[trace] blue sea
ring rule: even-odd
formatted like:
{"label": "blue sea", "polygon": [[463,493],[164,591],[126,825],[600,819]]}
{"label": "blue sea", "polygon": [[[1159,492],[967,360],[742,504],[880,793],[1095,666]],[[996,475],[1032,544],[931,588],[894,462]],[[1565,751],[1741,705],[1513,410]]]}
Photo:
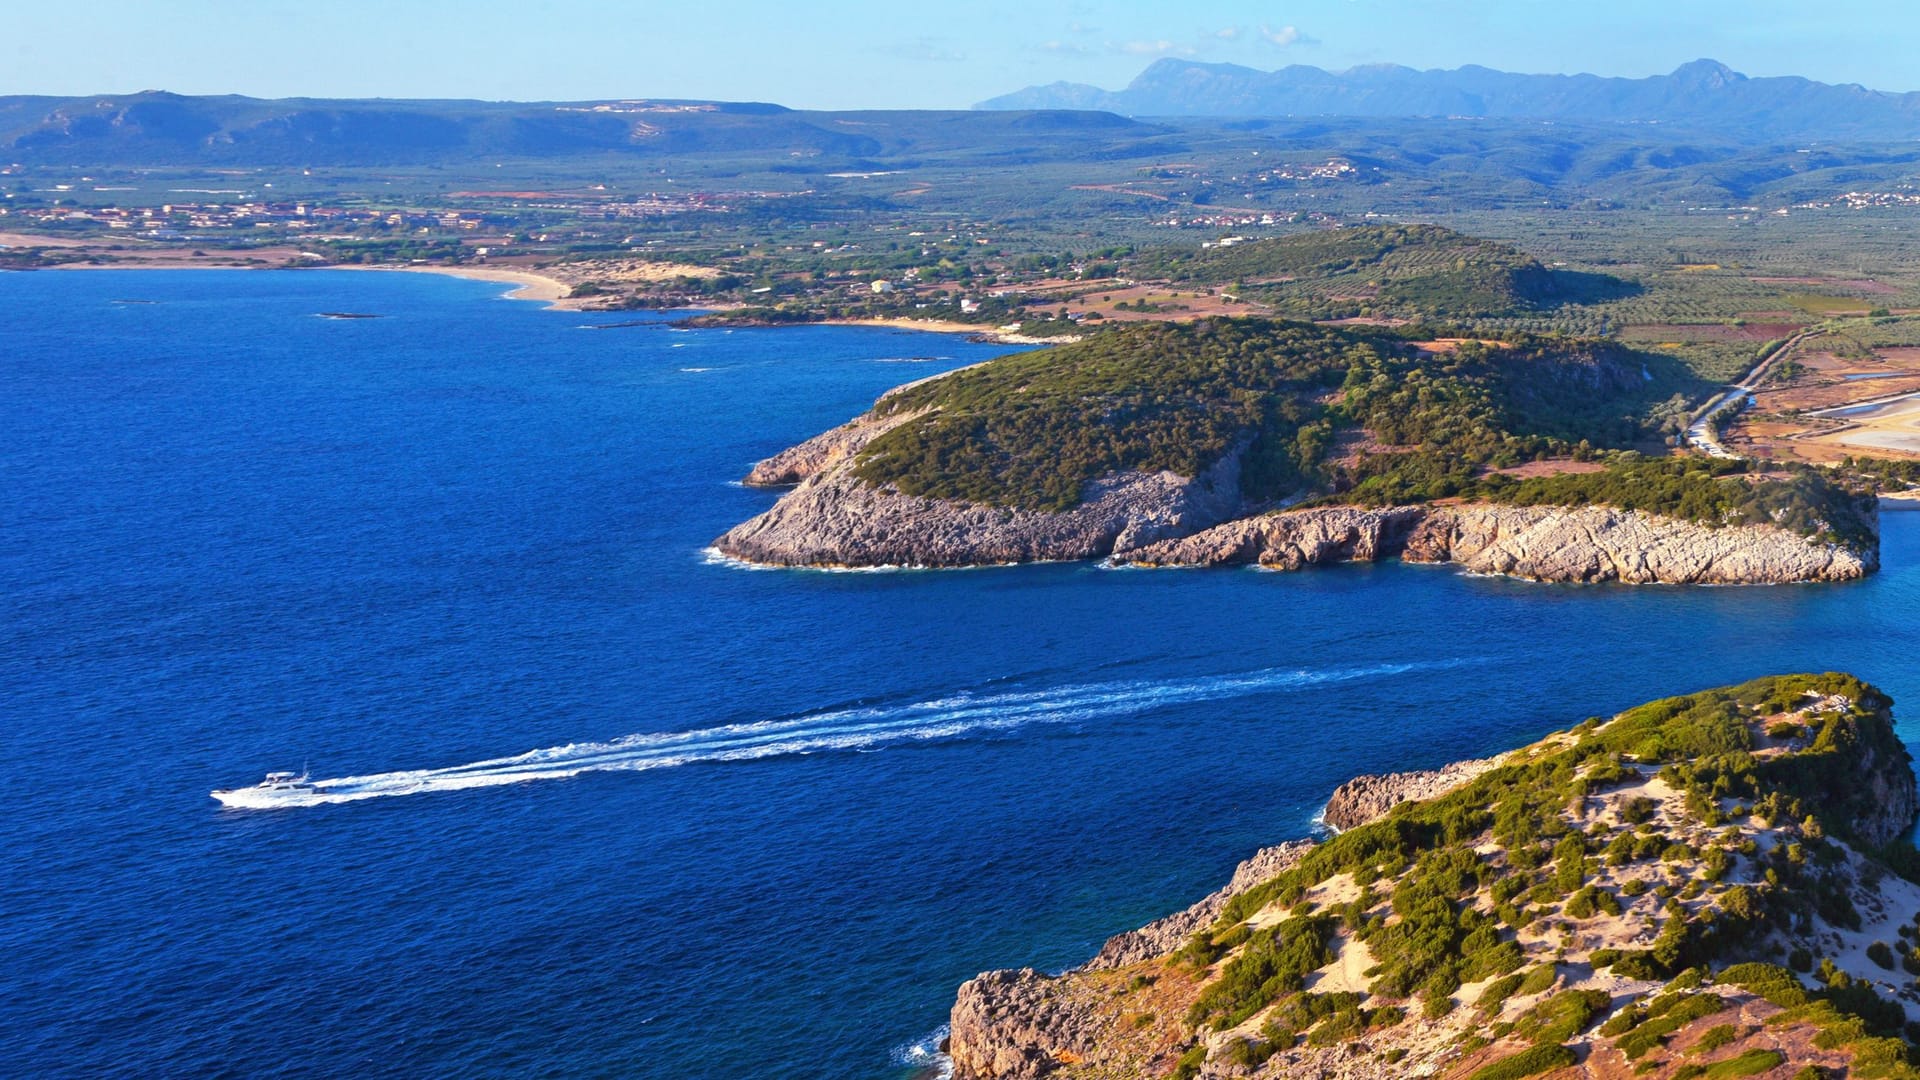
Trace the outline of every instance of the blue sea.
{"label": "blue sea", "polygon": [[[105,272],[0,274],[0,1076],[41,1077],[599,1076],[903,1078],[925,1067],[957,983],[988,967],[1075,965],[1106,937],[1197,899],[1256,847],[1305,834],[1330,789],[1350,775],[1478,756],[1649,698],[1785,670],[1847,668],[1913,704],[1902,732],[1920,736],[1920,514],[1887,515],[1883,573],[1859,585],[1716,589],[1542,586],[1395,564],[1306,572],[1122,571],[1070,564],[935,573],[743,570],[706,554],[710,539],[775,498],[735,483],[753,461],[855,414],[887,387],[1006,351],[945,336],[867,329],[678,330],[662,316],[563,313],[500,298],[500,286],[407,273]],[[303,765],[372,797],[276,812],[223,810],[207,793]]]}

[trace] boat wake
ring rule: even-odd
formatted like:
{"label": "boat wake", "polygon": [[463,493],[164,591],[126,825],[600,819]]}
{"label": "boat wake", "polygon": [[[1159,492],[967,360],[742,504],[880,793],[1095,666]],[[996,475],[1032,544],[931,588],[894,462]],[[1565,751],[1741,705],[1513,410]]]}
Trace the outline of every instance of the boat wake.
{"label": "boat wake", "polygon": [[794,717],[673,732],[641,733],[603,742],[575,743],[456,766],[312,780],[312,791],[282,792],[246,799],[248,789],[227,793],[226,804],[244,809],[272,809],[351,802],[365,799],[453,791],[573,777],[587,772],[630,771],[833,751],[861,751],[928,743],[1046,724],[1064,725],[1143,713],[1167,707],[1277,693],[1322,684],[1383,678],[1466,665],[1467,659],[1440,662],[1384,664],[1323,670],[1275,669],[1177,679],[1111,681],[993,692],[966,690],[924,700],[826,710]]}

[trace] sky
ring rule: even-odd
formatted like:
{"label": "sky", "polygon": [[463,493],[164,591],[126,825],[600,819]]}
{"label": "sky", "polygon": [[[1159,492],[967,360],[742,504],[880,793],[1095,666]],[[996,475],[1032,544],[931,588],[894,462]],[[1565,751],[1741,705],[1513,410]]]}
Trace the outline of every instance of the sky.
{"label": "sky", "polygon": [[769,101],[802,108],[960,108],[1028,85],[1065,80],[1118,89],[1161,56],[1269,69],[1300,63],[1336,70],[1382,62],[1429,68],[1477,64],[1510,71],[1646,76],[1707,56],[1750,75],[1797,75],[1894,91],[1920,90],[1920,12],[1910,0],[1858,0],[1842,6],[1761,0],[1339,0],[1161,2],[862,0],[725,0],[713,3],[592,0],[91,0],[81,8],[38,0],[12,0],[0,46],[0,93],[80,95],[162,89],[191,94],[571,100],[642,97]]}

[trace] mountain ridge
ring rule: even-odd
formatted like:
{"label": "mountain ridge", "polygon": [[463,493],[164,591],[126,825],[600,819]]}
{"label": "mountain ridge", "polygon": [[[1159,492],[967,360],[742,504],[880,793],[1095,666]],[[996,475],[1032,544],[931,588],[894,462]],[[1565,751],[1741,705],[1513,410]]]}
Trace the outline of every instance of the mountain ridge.
{"label": "mountain ridge", "polygon": [[1857,84],[1826,84],[1798,76],[1750,77],[1710,58],[1692,61],[1665,75],[1636,78],[1575,74],[1522,74],[1469,64],[1455,69],[1418,69],[1396,64],[1363,65],[1338,72],[1294,64],[1268,72],[1242,66],[1163,58],[1150,65],[1125,88],[1117,91],[1066,82],[1030,87],[978,103],[981,110],[1049,108],[1097,109],[1132,116],[1284,116],[1461,117],[1728,126],[1752,136],[1920,137],[1920,92],[1898,93],[1871,90]]}

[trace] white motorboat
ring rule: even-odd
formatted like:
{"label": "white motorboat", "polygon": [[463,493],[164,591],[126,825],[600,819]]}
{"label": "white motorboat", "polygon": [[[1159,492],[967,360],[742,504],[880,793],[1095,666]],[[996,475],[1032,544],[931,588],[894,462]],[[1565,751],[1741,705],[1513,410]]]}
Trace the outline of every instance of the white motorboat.
{"label": "white motorboat", "polygon": [[307,772],[276,771],[268,773],[260,783],[249,787],[213,790],[211,796],[226,806],[254,809],[303,804],[320,794],[323,789],[310,781]]}

